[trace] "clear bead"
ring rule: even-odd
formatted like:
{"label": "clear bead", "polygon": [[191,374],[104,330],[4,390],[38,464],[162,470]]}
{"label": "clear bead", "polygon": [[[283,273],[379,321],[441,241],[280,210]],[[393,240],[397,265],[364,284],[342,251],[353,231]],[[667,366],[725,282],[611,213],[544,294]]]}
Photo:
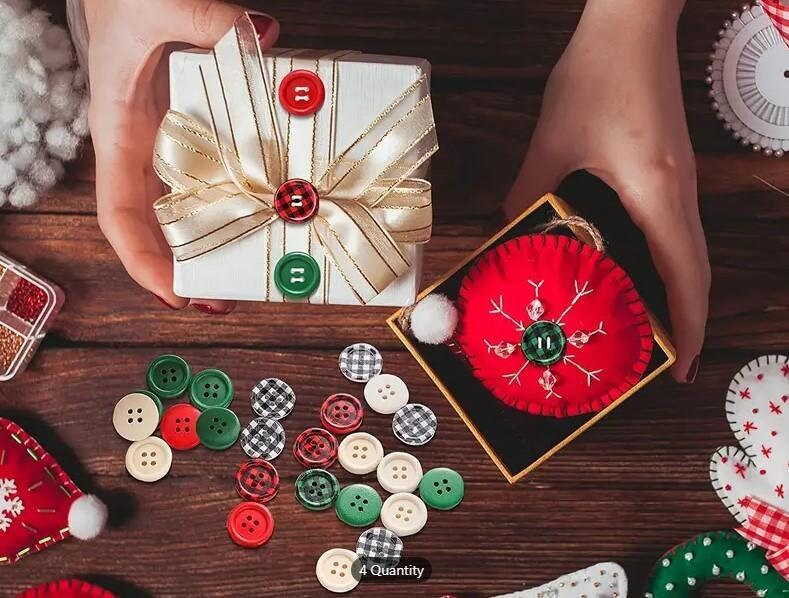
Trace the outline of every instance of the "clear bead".
{"label": "clear bead", "polygon": [[549,392],[553,389],[557,381],[557,379],[553,373],[548,369],[546,369],[539,378],[538,381],[539,385],[545,390]]}
{"label": "clear bead", "polygon": [[570,344],[577,348],[583,347],[589,340],[589,335],[579,330],[575,332],[567,339]]}
{"label": "clear bead", "polygon": [[544,307],[541,301],[537,297],[528,304],[526,309],[527,313],[532,321],[538,321],[545,311]]}
{"label": "clear bead", "polygon": [[516,348],[514,344],[506,342],[501,342],[494,347],[493,351],[495,355],[501,358],[507,358],[515,352]]}

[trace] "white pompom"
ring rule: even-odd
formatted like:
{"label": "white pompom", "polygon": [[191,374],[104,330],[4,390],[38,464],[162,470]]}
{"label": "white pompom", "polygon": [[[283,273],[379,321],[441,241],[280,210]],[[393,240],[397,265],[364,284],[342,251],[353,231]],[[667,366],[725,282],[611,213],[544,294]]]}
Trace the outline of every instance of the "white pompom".
{"label": "white pompom", "polygon": [[458,319],[457,309],[451,300],[443,294],[433,293],[421,300],[413,309],[410,316],[410,328],[414,336],[421,342],[428,344],[442,344],[449,340],[454,334]]}
{"label": "white pompom", "polygon": [[34,204],[37,198],[37,193],[34,187],[29,182],[22,180],[23,181],[18,181],[9,194],[8,198],[11,205],[20,208],[30,207]]}
{"label": "white pompom", "polygon": [[96,538],[103,530],[108,518],[108,510],[105,504],[98,498],[94,495],[90,495],[86,494],[81,496],[73,502],[69,510],[68,517],[68,523],[70,534],[75,537],[82,540],[90,540]]}

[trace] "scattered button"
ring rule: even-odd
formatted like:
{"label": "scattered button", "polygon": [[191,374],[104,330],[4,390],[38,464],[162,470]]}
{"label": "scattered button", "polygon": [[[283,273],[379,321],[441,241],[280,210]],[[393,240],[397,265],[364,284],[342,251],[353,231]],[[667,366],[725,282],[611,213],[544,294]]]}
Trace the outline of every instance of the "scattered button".
{"label": "scattered button", "polygon": [[278,94],[280,103],[286,111],[295,116],[308,116],[318,111],[324,102],[325,94],[324,86],[321,80],[315,73],[304,70],[295,70],[286,75],[280,84]]}
{"label": "scattered button", "polygon": [[307,509],[317,511],[324,510],[330,507],[334,502],[339,492],[339,483],[336,477],[331,473],[323,469],[308,469],[300,474],[297,478],[295,484],[295,493],[297,501]]}
{"label": "scattered button", "polygon": [[417,488],[423,474],[421,464],[417,458],[405,452],[393,452],[385,455],[377,467],[377,479],[382,488],[391,493],[406,492],[411,492]]}
{"label": "scattered button", "polygon": [[197,432],[202,444],[208,448],[214,450],[225,450],[234,444],[239,437],[240,429],[240,423],[235,413],[228,409],[220,407],[212,407],[202,412],[197,422]]}
{"label": "scattered button", "polygon": [[295,441],[293,451],[295,459],[305,467],[312,468],[326,468],[331,466],[337,459],[338,442],[334,435],[322,428],[308,428],[299,435]]}
{"label": "scattered button", "polygon": [[266,543],[272,536],[274,529],[274,520],[268,508],[259,503],[248,501],[239,504],[231,510],[228,516],[226,527],[233,542],[245,548],[256,548]]}
{"label": "scattered button", "polygon": [[146,374],[147,388],[162,399],[176,398],[184,393],[190,382],[191,372],[189,365],[180,356],[167,354],[157,357],[149,364]]}
{"label": "scattered button", "polygon": [[320,416],[321,422],[326,429],[338,435],[347,434],[356,430],[360,427],[363,419],[363,408],[360,400],[351,395],[344,393],[330,395],[323,403],[320,410]]}
{"label": "scattered button", "polygon": [[172,462],[172,452],[169,446],[160,438],[152,436],[145,439],[137,441],[131,444],[126,452],[125,463],[126,469],[133,478],[143,482],[154,482],[160,480],[169,472]]}
{"label": "scattered button", "polygon": [[228,407],[232,401],[234,394],[234,390],[232,381],[226,373],[217,369],[205,369],[194,376],[190,384],[189,391],[190,399],[193,404],[202,411],[214,407]]}
{"label": "scattered button", "polygon": [[127,441],[138,441],[151,436],[159,424],[160,412],[156,401],[150,396],[143,392],[133,392],[120,399],[114,408],[113,417],[113,425],[117,433]]}
{"label": "scattered button", "polygon": [[412,494],[403,492],[391,495],[384,503],[381,510],[381,520],[384,526],[401,537],[412,535],[417,533],[423,528],[427,521],[427,509],[423,501]]}
{"label": "scattered button", "polygon": [[335,510],[338,518],[348,525],[355,527],[365,527],[376,521],[381,513],[382,501],[377,492],[371,487],[364,484],[352,484],[341,489],[335,501]]}
{"label": "scattered button", "polygon": [[171,448],[178,450],[189,450],[198,446],[200,442],[196,426],[201,411],[189,403],[179,403],[169,407],[163,414],[160,425],[161,436]]}
{"label": "scattered button", "polygon": [[277,378],[267,378],[262,380],[252,389],[251,398],[252,410],[261,417],[278,420],[282,419],[291,413],[294,407],[296,398],[293,389],[285,382]]}
{"label": "scattered button", "polygon": [[241,432],[241,447],[246,454],[251,457],[272,460],[280,455],[285,445],[285,433],[283,427],[276,419],[257,418],[250,421]]}
{"label": "scattered button", "polygon": [[298,223],[306,221],[313,217],[318,210],[319,198],[317,191],[310,182],[300,179],[291,179],[280,185],[275,195],[274,207],[281,218],[287,221]]}
{"label": "scattered button", "polygon": [[308,254],[301,252],[291,252],[286,254],[277,262],[274,272],[274,280],[277,287],[284,296],[296,299],[303,299],[313,294],[319,285],[320,279],[320,269],[314,258]]}
{"label": "scattered button", "polygon": [[460,474],[450,468],[440,467],[432,469],[425,473],[419,485],[420,498],[430,507],[441,510],[449,510],[455,508],[464,498],[464,481]]}
{"label": "scattered button", "polygon": [[320,556],[316,564],[316,576],[320,584],[326,589],[334,593],[343,593],[351,591],[360,583],[352,569],[357,559],[356,553],[342,548],[331,548]]}
{"label": "scattered button", "polygon": [[550,365],[556,363],[562,357],[566,344],[566,338],[561,326],[553,322],[541,320],[533,323],[524,331],[521,343],[521,349],[528,360],[541,365]]}
{"label": "scattered button", "polygon": [[403,549],[403,542],[394,532],[382,527],[375,527],[364,531],[359,537],[356,546],[356,555],[364,566],[376,565],[393,567],[399,564]]}
{"label": "scattered button", "polygon": [[402,379],[397,376],[390,374],[381,374],[370,379],[365,386],[364,393],[365,400],[372,410],[381,414],[392,414],[408,403],[409,397],[409,391]]}
{"label": "scattered button", "polygon": [[365,343],[356,343],[345,348],[341,353],[339,359],[339,365],[341,373],[348,379],[355,382],[366,383],[372,378],[379,375],[383,368],[383,359],[379,351],[372,345]]}
{"label": "scattered button", "polygon": [[338,450],[338,459],[340,464],[346,471],[358,475],[362,475],[374,471],[382,459],[384,454],[381,442],[370,434],[363,432],[356,432],[345,437],[340,444]]}
{"label": "scattered button", "polygon": [[245,500],[263,503],[270,501],[278,492],[280,480],[278,473],[271,463],[263,459],[251,459],[239,467],[235,475],[235,484],[238,494]]}
{"label": "scattered button", "polygon": [[415,403],[406,405],[397,411],[393,417],[392,428],[395,436],[404,443],[413,446],[417,446],[425,444],[433,438],[437,430],[438,421],[435,415],[427,406]]}

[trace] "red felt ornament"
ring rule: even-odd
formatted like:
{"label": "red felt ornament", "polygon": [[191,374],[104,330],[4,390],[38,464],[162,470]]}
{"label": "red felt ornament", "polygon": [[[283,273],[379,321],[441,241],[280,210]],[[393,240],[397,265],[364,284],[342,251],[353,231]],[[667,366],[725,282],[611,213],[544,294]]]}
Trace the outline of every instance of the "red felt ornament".
{"label": "red felt ornament", "polygon": [[70,580],[61,580],[48,583],[30,589],[22,593],[18,594],[16,598],[116,598],[115,595],[97,586],[93,585],[81,580],[72,579]]}

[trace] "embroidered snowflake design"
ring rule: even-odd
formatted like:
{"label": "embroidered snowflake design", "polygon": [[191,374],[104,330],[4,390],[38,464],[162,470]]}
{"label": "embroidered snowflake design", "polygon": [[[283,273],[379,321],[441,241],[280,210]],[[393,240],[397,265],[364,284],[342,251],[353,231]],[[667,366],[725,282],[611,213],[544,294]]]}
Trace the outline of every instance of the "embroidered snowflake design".
{"label": "embroidered snowflake design", "polygon": [[557,318],[547,320],[541,319],[546,312],[546,308],[538,295],[544,280],[537,282],[528,280],[534,291],[534,298],[526,306],[525,311],[531,321],[530,325],[526,325],[523,320],[509,314],[504,307],[503,296],[499,296],[498,300],[490,299],[491,309],[489,313],[500,315],[512,324],[517,339],[494,342],[483,339],[488,352],[506,360],[517,354],[524,359],[524,363],[515,371],[501,376],[511,384],[516,383],[522,385],[521,376],[530,363],[544,368],[537,378],[537,383],[546,393],[545,400],[552,397],[563,398],[553,390],[559,380],[549,367],[559,361],[572,366],[586,376],[587,386],[591,386],[592,380],[599,381],[599,375],[604,369],[589,370],[576,361],[576,355],[568,353],[566,343],[580,351],[596,334],[606,335],[602,320],[594,331],[575,330],[570,336],[566,335],[564,319],[579,300],[593,292],[588,281],[580,286],[578,281],[574,281],[575,296]]}
{"label": "embroidered snowflake design", "polygon": [[17,494],[16,482],[12,479],[8,479],[0,478],[0,532],[4,532],[10,527],[12,520],[21,514],[24,509],[24,505],[18,496],[13,496]]}

